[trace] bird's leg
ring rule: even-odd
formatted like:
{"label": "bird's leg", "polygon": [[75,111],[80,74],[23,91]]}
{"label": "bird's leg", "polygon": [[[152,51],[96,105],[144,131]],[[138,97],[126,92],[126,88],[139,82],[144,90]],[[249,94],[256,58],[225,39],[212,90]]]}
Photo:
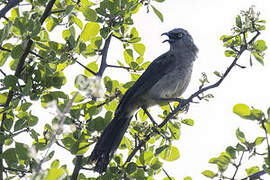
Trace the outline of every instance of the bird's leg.
{"label": "bird's leg", "polygon": [[148,111],[146,107],[142,106],[142,108],[144,112],[149,118],[154,125],[155,126],[159,125],[155,122],[155,121],[151,115]]}

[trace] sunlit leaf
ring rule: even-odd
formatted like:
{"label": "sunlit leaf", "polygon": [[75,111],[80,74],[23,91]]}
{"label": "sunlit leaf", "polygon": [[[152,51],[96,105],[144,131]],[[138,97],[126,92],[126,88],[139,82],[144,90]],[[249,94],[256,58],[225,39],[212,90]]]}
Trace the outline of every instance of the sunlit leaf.
{"label": "sunlit leaf", "polygon": [[161,153],[160,156],[163,160],[169,161],[173,161],[178,159],[180,156],[180,155],[179,151],[177,147],[172,146],[168,148]]}
{"label": "sunlit leaf", "polygon": [[99,32],[100,28],[100,25],[98,23],[92,22],[90,22],[86,24],[81,34],[81,37],[84,42],[88,41],[93,37],[97,36]]}
{"label": "sunlit leaf", "polygon": [[210,178],[213,178],[217,176],[218,175],[214,173],[214,172],[210,170],[206,170],[202,172],[203,175]]}
{"label": "sunlit leaf", "polygon": [[154,12],[158,17],[161,21],[162,23],[164,19],[163,20],[163,16],[162,13],[158,10],[152,5],[151,6]]}

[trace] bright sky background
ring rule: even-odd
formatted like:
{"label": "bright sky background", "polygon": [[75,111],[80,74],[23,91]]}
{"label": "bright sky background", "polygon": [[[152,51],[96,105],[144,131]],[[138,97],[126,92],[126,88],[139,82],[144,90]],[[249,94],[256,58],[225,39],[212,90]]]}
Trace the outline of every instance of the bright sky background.
{"label": "bright sky background", "polygon": [[[256,132],[259,128],[255,122],[247,121],[243,120],[236,115],[232,113],[233,106],[238,103],[243,103],[261,109],[265,112],[270,105],[270,88],[269,81],[270,73],[269,50],[267,50],[265,57],[265,65],[263,66],[254,61],[253,66],[249,67],[249,54],[245,54],[240,59],[239,64],[246,66],[246,69],[235,68],[220,86],[210,91],[216,97],[208,102],[202,102],[199,104],[191,104],[189,112],[183,116],[195,119],[195,127],[182,126],[181,139],[173,144],[180,149],[180,159],[173,163],[167,162],[164,167],[168,173],[178,179],[182,179],[186,176],[191,176],[194,180],[199,180],[207,179],[200,173],[204,170],[209,169],[215,170],[215,165],[208,165],[208,160],[219,155],[229,145],[236,145],[237,141],[235,135],[235,131],[238,127],[245,132],[248,139],[253,140],[259,135],[263,136],[263,131]],[[211,72],[217,71],[224,72],[233,59],[224,56],[224,47],[219,39],[222,35],[230,33],[235,20],[235,16],[239,14],[241,10],[247,10],[251,5],[255,5],[256,10],[261,12],[261,18],[267,20],[266,29],[259,38],[264,39],[270,48],[270,34],[269,30],[270,4],[268,0],[207,0],[203,1],[199,0],[168,0],[164,3],[157,3],[153,4],[164,14],[164,23],[160,22],[153,12],[146,14],[143,9],[139,14],[135,16],[135,24],[146,46],[145,60],[146,59],[151,61],[162,53],[168,50],[168,44],[162,44],[163,38],[159,35],[174,28],[179,27],[187,29],[193,37],[195,42],[200,50],[195,64],[193,76],[189,87],[183,96],[186,97],[198,90],[199,82],[198,80],[201,76],[201,72],[206,72],[212,84],[218,79]],[[114,47],[115,50],[110,49],[111,56],[116,56],[119,60],[118,47]],[[245,172],[241,169],[243,173],[239,178],[245,178]],[[123,75],[119,75],[119,80],[123,79]],[[258,164],[249,164],[249,167]]]}
{"label": "bright sky background", "polygon": [[[237,141],[235,135],[235,131],[239,126],[242,131],[246,132],[247,138],[252,140],[259,135],[263,136],[263,131],[255,132],[259,129],[257,124],[253,122],[243,120],[232,113],[233,106],[238,103],[243,103],[266,111],[269,106],[270,92],[269,80],[270,74],[269,49],[265,57],[265,67],[254,61],[253,67],[249,67],[249,56],[242,56],[239,63],[248,67],[245,69],[235,68],[220,86],[211,91],[216,97],[208,102],[201,102],[198,104],[191,104],[189,111],[184,117],[195,119],[195,127],[182,126],[180,140],[174,143],[180,150],[180,159],[174,162],[165,162],[165,170],[176,179],[182,179],[187,176],[191,176],[195,180],[201,180],[206,179],[201,173],[203,170],[210,169],[214,170],[216,166],[208,164],[208,160],[213,157],[218,156],[228,145],[236,145]],[[201,76],[201,72],[206,72],[212,84],[218,79],[211,72],[217,71],[224,72],[233,59],[224,56],[224,48],[219,38],[225,34],[229,34],[235,20],[235,16],[239,14],[241,10],[247,10],[251,5],[255,5],[257,10],[261,12],[261,18],[267,21],[267,30],[260,37],[270,44],[269,19],[270,15],[269,0],[166,0],[165,3],[152,3],[164,14],[164,23],[160,22],[153,12],[147,14],[145,8],[142,8],[139,13],[135,15],[135,25],[139,32],[143,42],[146,46],[145,59],[151,61],[158,56],[168,50],[168,44],[162,44],[164,37],[159,36],[163,33],[178,27],[188,30],[193,37],[195,42],[200,50],[198,57],[195,63],[192,80],[189,87],[183,96],[186,97],[198,90],[200,84],[198,80]],[[123,48],[117,41],[113,41],[109,51],[108,60],[115,62],[119,59],[123,58],[122,53],[118,50]],[[129,76],[125,76],[118,68],[116,70],[106,71],[107,74],[112,75],[114,79],[124,82],[129,80]],[[33,114],[37,114],[41,115],[40,122],[50,122],[51,119],[46,112],[41,113],[41,109],[37,109]],[[55,157],[62,157],[61,164],[70,163],[71,159],[61,152],[57,152]],[[76,72],[82,68],[75,64]],[[69,77],[70,68],[64,73]],[[239,177],[244,178],[246,174],[243,174]],[[156,179],[163,179],[164,173],[161,177]]]}

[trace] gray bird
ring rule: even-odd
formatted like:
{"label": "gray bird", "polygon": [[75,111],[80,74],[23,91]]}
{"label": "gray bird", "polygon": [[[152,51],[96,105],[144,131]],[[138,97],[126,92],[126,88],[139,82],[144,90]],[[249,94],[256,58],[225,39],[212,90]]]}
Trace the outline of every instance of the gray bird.
{"label": "gray bird", "polygon": [[103,132],[95,146],[90,156],[89,161],[95,163],[94,171],[101,173],[105,172],[108,165],[119,145],[129,125],[133,115],[139,108],[141,108],[146,111],[148,107],[161,103],[174,101],[185,91],[190,81],[192,72],[193,62],[195,60],[198,49],[194,43],[190,34],[185,30],[181,28],[177,28],[161,35],[168,35],[168,39],[162,42],[167,42],[171,45],[169,51],[163,54],[157,58],[150,64],[146,70],[134,84],[131,88],[128,89],[120,101],[115,113],[113,119]]}

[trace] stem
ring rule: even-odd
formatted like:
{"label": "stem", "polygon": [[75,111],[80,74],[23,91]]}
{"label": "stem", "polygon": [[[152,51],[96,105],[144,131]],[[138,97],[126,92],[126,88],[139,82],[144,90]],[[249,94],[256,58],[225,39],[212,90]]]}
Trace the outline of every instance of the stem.
{"label": "stem", "polygon": [[245,151],[243,151],[239,161],[237,165],[235,165],[236,169],[232,178],[230,179],[235,179],[235,177],[238,171],[242,161]]}
{"label": "stem", "polygon": [[75,167],[72,174],[71,179],[72,180],[77,180],[78,175],[81,168],[81,163],[83,156],[76,156],[76,160]]}
{"label": "stem", "polygon": [[112,35],[111,33],[107,39],[106,38],[105,44],[102,50],[102,58],[100,68],[97,74],[97,76],[103,77],[102,76],[105,70],[108,65],[107,64],[107,56],[108,50],[110,43]]}

